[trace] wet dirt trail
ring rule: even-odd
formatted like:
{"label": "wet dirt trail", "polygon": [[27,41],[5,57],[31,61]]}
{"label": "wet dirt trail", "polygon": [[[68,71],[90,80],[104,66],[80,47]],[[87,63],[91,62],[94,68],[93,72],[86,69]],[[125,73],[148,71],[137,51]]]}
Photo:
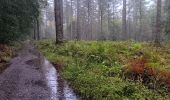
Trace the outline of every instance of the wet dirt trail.
{"label": "wet dirt trail", "polygon": [[78,100],[77,97],[71,88],[69,88],[68,84],[61,78],[58,72],[51,63],[47,60],[36,50],[32,44],[27,41],[24,46],[22,50],[18,53],[17,57],[13,58],[10,63],[10,65],[0,76],[0,100]]}

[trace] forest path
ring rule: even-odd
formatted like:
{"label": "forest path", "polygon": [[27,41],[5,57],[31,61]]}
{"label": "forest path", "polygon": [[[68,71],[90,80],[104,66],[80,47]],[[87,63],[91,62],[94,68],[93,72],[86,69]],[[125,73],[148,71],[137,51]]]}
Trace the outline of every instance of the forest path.
{"label": "forest path", "polygon": [[28,40],[26,43],[25,41],[25,45],[23,48],[18,54],[18,56],[12,59],[10,63],[11,63],[9,67],[0,75],[0,100],[77,100],[77,98],[73,91],[60,76],[58,72],[51,63],[44,58],[34,47]]}

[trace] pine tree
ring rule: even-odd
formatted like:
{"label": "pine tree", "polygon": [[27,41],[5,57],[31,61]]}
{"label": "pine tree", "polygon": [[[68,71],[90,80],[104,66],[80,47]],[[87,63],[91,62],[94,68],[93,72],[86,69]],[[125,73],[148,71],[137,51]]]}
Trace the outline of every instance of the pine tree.
{"label": "pine tree", "polygon": [[55,17],[56,31],[56,43],[59,44],[57,43],[62,43],[63,41],[63,0],[55,0],[54,4],[55,6],[55,11],[54,9],[55,13]]}
{"label": "pine tree", "polygon": [[166,17],[165,26],[165,30],[166,36],[167,34],[170,39],[170,9],[169,11],[170,7],[170,0],[166,0],[165,2],[166,8],[165,6]]}

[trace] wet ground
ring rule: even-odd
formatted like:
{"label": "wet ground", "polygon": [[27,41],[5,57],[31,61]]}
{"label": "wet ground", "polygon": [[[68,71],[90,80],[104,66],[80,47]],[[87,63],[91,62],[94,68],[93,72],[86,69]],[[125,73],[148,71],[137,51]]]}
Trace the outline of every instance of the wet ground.
{"label": "wet ground", "polygon": [[35,49],[33,45],[32,45],[27,41],[24,46],[22,50],[18,53],[18,56],[11,60],[10,65],[0,76],[0,100],[77,100],[77,97],[71,88],[69,88],[68,84],[62,79],[58,72],[51,63],[47,60]]}

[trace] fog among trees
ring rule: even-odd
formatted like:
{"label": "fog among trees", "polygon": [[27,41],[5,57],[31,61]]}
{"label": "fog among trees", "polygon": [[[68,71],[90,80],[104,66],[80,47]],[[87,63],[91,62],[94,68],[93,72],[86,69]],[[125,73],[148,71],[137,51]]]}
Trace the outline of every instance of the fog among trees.
{"label": "fog among trees", "polygon": [[[148,41],[165,41],[169,39],[169,16],[170,14],[168,9],[170,4],[169,5],[169,0],[158,0],[158,3],[154,0],[63,0],[62,10],[63,12],[63,24],[64,40],[125,40]],[[48,5],[44,8],[42,12],[43,16],[42,20],[45,34],[40,38],[51,38],[55,37],[55,29],[54,6],[54,1],[49,0]],[[55,1],[58,2],[60,1]]]}

